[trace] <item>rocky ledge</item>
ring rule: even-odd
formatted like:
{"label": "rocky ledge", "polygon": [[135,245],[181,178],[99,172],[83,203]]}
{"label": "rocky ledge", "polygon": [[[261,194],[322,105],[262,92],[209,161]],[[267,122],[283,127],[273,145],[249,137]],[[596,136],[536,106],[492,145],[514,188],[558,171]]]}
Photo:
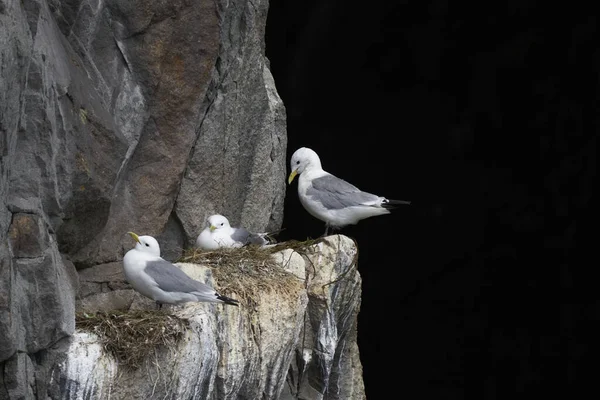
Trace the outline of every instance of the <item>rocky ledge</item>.
{"label": "rocky ledge", "polygon": [[[90,294],[79,301],[80,315],[91,317],[96,314],[110,316],[105,304],[121,304],[121,314],[112,316],[128,326],[127,315],[138,315],[141,309],[149,315],[168,317],[169,325],[161,327],[162,331],[169,330],[175,339],[156,345],[149,343],[139,364],[131,365],[112,350],[102,330],[78,323],[75,334],[51,350],[57,354],[49,368],[48,396],[53,399],[285,399],[365,399],[356,328],[361,296],[361,279],[357,269],[357,251],[354,241],[342,235],[333,235],[306,246],[295,246],[272,253],[269,261],[263,260],[251,265],[240,263],[236,272],[224,267],[189,263],[177,263],[179,267],[196,279],[211,283],[222,292],[241,301],[239,307],[201,303],[164,307],[160,310],[150,301],[139,296],[124,284],[117,290]],[[118,273],[105,275],[114,284],[120,280]],[[143,332],[137,345],[144,343]]]}

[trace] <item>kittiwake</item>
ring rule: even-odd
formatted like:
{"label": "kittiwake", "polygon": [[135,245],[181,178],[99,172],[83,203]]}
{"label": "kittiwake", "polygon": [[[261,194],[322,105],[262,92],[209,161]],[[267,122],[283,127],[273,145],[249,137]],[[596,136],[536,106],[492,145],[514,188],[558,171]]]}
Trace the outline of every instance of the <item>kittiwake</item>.
{"label": "kittiwake", "polygon": [[205,229],[198,235],[196,242],[196,246],[201,249],[208,250],[215,250],[219,248],[238,248],[247,245],[253,245],[264,246],[268,244],[267,233],[253,233],[242,227],[231,227],[227,218],[220,214],[216,214],[208,217]]}
{"label": "kittiwake", "polygon": [[316,152],[306,147],[302,147],[295,151],[291,158],[291,172],[288,179],[288,185],[294,180],[295,176],[299,174],[298,185],[298,195],[302,205],[310,214],[326,223],[325,236],[330,228],[338,229],[347,225],[354,224],[366,218],[390,213],[390,209],[402,204],[410,204],[410,201],[394,200],[362,191],[353,185],[323,170],[320,159]]}
{"label": "kittiwake", "polygon": [[160,248],[156,239],[151,236],[139,236],[132,232],[128,232],[137,243],[134,248],[128,251],[123,258],[124,273],[127,280],[136,291],[160,304],[179,304],[187,302],[202,302],[223,303],[237,306],[238,301],[219,294],[210,286],[191,278],[176,266],[160,257]]}

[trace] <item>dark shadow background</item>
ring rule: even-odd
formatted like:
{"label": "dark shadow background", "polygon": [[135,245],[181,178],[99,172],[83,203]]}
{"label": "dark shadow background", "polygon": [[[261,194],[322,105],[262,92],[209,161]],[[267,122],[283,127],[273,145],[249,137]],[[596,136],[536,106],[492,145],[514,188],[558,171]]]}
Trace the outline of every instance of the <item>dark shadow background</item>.
{"label": "dark shadow background", "polygon": [[[600,58],[597,18],[590,10],[544,2],[517,1],[452,4],[447,1],[374,1],[358,3],[339,0],[271,0],[267,25],[266,50],[278,90],[286,106],[288,122],[288,159],[299,146],[311,147],[320,155],[324,169],[368,191],[394,199],[412,200],[414,204],[396,209],[394,214],[371,218],[340,231],[358,240],[363,291],[358,331],[367,398],[501,399],[560,394],[574,397],[590,389],[597,395],[600,329],[600,293],[596,276],[598,267],[596,221],[591,205],[596,203],[595,190]],[[284,230],[279,239],[317,237],[324,232],[324,224],[310,216],[297,201],[297,180],[287,189]]]}

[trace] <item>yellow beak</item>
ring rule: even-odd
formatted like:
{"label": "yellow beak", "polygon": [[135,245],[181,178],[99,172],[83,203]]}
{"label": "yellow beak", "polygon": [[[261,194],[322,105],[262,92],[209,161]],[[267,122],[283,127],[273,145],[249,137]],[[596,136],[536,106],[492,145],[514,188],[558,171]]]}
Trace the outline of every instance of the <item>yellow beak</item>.
{"label": "yellow beak", "polygon": [[216,228],[216,226],[210,225],[209,229],[212,233]]}
{"label": "yellow beak", "polygon": [[129,236],[130,234],[131,236],[136,242],[141,243],[139,239],[138,235],[132,232],[128,232]]}
{"label": "yellow beak", "polygon": [[288,184],[291,184],[292,180],[293,181],[297,174],[297,170],[293,170],[290,174],[288,178]]}

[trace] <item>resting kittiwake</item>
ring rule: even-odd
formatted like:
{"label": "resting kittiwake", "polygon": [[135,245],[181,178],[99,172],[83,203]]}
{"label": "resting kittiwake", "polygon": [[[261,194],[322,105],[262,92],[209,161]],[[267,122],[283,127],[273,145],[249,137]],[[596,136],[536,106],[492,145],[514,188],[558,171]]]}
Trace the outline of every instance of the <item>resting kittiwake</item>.
{"label": "resting kittiwake", "polygon": [[205,228],[196,239],[196,247],[206,250],[215,250],[219,248],[236,248],[251,244],[261,246],[267,245],[269,242],[266,237],[267,233],[253,233],[242,227],[231,227],[227,218],[222,215],[216,214],[209,217]]}
{"label": "resting kittiwake", "polygon": [[134,248],[128,251],[123,258],[123,264],[125,276],[134,289],[143,295],[152,299],[158,303],[177,304],[188,302],[204,302],[223,303],[237,306],[238,301],[228,297],[220,295],[212,287],[191,278],[176,266],[160,257],[160,248],[156,239],[150,236],[139,236],[132,232],[128,232],[137,243]]}
{"label": "resting kittiwake", "polygon": [[411,201],[393,200],[362,191],[351,184],[323,170],[320,159],[316,152],[306,147],[302,147],[295,151],[291,159],[291,172],[288,179],[288,185],[292,182],[296,175],[299,175],[298,188],[298,195],[302,205],[310,214],[326,223],[325,236],[330,227],[337,229],[350,224],[355,224],[359,221],[366,218],[390,213],[389,209],[401,204],[410,204]]}

